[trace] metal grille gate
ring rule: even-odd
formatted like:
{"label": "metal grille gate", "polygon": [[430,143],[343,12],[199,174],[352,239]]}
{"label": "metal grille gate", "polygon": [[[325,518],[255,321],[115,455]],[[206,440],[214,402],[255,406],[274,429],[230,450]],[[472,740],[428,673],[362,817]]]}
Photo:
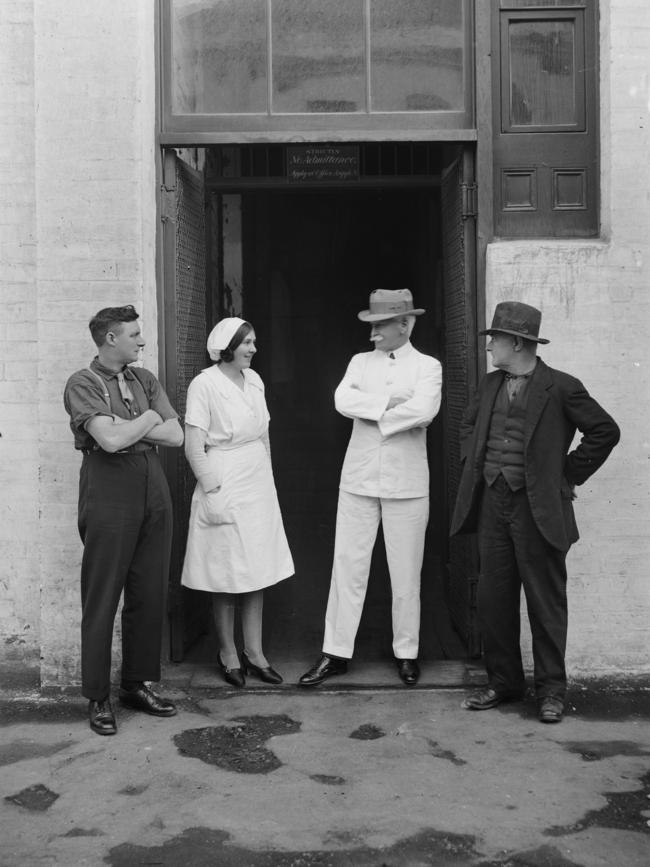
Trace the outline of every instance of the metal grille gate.
{"label": "metal grille gate", "polygon": [[[449,514],[453,511],[461,473],[459,438],[460,422],[470,394],[476,386],[476,369],[474,348],[476,339],[475,293],[474,289],[475,251],[474,215],[467,207],[467,190],[473,188],[473,154],[467,151],[442,173],[441,193],[443,220],[443,265],[445,304],[445,401],[447,444],[447,491]],[[473,539],[466,537],[455,537],[450,540],[449,555],[449,608],[456,629],[466,642],[470,656],[478,655],[479,651],[475,611],[476,607],[477,561]]]}
{"label": "metal grille gate", "polygon": [[[165,154],[164,179],[165,287],[166,363],[166,386],[172,402],[182,419],[185,412],[187,390],[190,382],[209,362],[206,353],[206,251],[205,206],[203,173],[193,169],[170,151]],[[168,462],[167,470],[174,501],[174,529],[169,598],[172,660],[181,661],[185,648],[206,629],[206,606],[201,603],[200,594],[183,594],[180,579],[187,535],[191,499],[196,481],[181,449]]]}

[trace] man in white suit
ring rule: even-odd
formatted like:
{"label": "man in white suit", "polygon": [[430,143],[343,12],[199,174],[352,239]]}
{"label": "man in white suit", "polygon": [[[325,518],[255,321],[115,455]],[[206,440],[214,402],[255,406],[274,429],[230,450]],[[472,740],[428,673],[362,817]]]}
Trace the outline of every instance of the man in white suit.
{"label": "man in white suit", "polygon": [[410,290],[377,290],[370,294],[369,309],[358,314],[360,320],[371,324],[370,340],[375,343],[375,350],[355,355],[335,393],[336,411],[353,420],[353,429],[342,469],[337,515],[334,561],[325,625],[323,655],[299,680],[301,686],[315,686],[331,676],[344,673],[354,650],[354,644],[366,594],[371,558],[380,520],[383,528],[392,592],[393,651],[401,680],[408,686],[416,685],[419,676],[418,657],[420,618],[420,581],[426,528],[429,515],[429,473],[426,448],[426,429],[440,408],[443,369],[437,360],[416,350],[409,341],[416,317],[426,311],[414,308]]}

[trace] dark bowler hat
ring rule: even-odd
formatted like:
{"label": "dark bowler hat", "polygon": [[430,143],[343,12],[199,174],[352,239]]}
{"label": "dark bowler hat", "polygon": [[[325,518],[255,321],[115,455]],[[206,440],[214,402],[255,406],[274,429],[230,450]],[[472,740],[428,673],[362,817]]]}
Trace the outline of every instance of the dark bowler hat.
{"label": "dark bowler hat", "polygon": [[516,336],[542,344],[549,344],[549,340],[538,337],[541,321],[541,311],[524,303],[512,301],[497,303],[490,328],[479,332],[480,335],[503,333]]}
{"label": "dark bowler hat", "polygon": [[425,313],[425,309],[414,309],[411,291],[407,289],[390,290],[378,289],[370,292],[369,309],[360,312],[357,317],[363,322],[375,322],[389,319],[403,315],[419,315]]}

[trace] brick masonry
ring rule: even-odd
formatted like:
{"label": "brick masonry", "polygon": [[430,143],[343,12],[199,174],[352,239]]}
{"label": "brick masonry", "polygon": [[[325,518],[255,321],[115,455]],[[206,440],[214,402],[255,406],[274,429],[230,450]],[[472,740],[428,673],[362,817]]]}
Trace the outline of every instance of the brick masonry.
{"label": "brick masonry", "polygon": [[[0,489],[0,674],[2,682],[64,687],[78,682],[79,572],[81,549],[75,526],[79,457],[74,453],[60,396],[67,376],[93,356],[86,323],[94,311],[109,304],[133,303],[141,310],[146,338],[145,365],[157,370],[155,86],[154,1],[115,0],[110,4],[77,0],[4,0],[0,26],[0,67],[5,87],[0,105],[0,174],[4,186],[0,207]],[[502,298],[517,297],[543,308],[545,331],[553,342],[542,352],[545,360],[582,378],[591,392],[613,413],[623,429],[623,440],[605,467],[578,492],[577,511],[582,538],[570,554],[570,670],[574,675],[650,671],[647,625],[650,619],[648,515],[648,374],[644,356],[649,323],[650,181],[648,128],[650,8],[644,0],[612,0],[602,4],[601,88],[602,240],[590,242],[494,242],[487,251],[487,310]]]}

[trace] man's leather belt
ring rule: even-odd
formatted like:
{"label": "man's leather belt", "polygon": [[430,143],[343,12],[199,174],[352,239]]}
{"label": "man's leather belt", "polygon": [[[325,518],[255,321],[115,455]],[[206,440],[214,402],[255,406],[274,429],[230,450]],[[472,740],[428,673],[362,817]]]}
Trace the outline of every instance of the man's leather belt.
{"label": "man's leather belt", "polygon": [[[134,454],[143,453],[152,450],[157,451],[157,447],[155,445],[140,443],[136,443],[124,449],[113,452],[105,452],[105,454]],[[83,454],[88,455],[94,452],[103,451],[96,443],[93,447],[87,448],[82,448],[81,450]]]}

